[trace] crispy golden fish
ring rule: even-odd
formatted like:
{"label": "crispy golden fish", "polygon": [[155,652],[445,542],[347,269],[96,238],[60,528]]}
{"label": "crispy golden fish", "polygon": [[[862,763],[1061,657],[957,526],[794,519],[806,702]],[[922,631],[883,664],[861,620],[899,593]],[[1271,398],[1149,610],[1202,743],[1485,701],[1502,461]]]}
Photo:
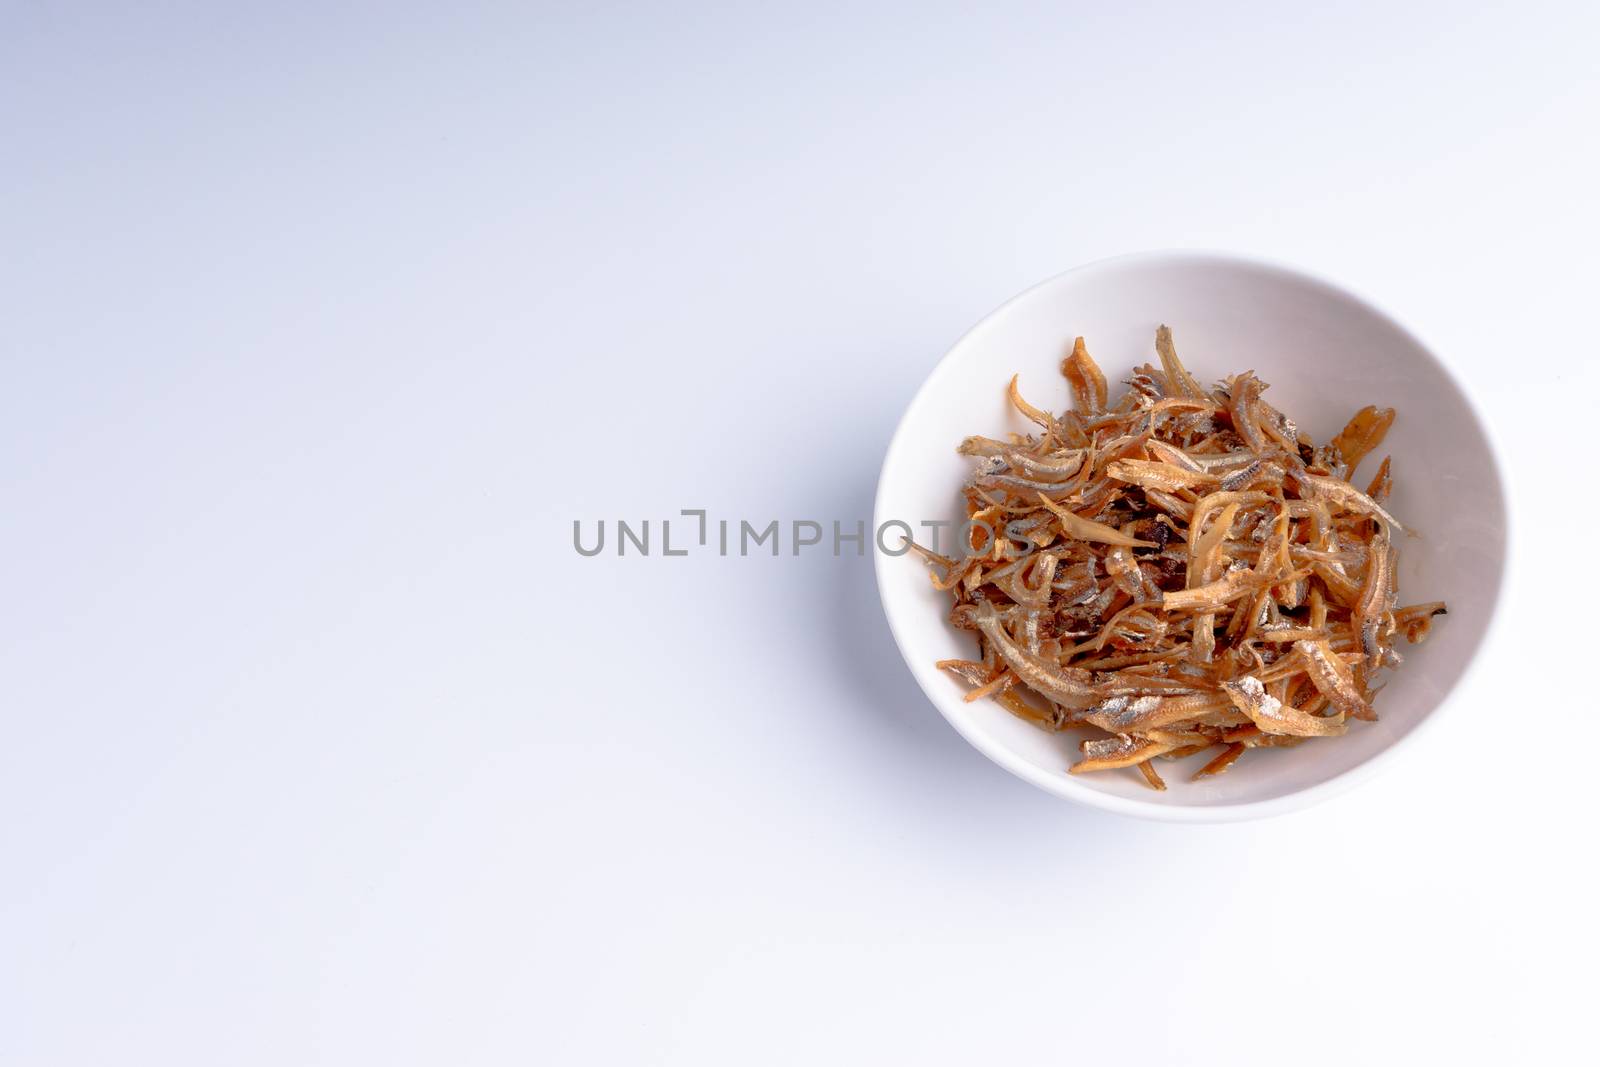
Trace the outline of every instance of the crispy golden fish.
{"label": "crispy golden fish", "polygon": [[1380,447],[1396,416],[1393,409],[1368,405],[1321,447],[1264,398],[1269,386],[1247,370],[1205,389],[1181,363],[1169,328],[1156,331],[1155,360],[1134,369],[1113,401],[1104,374],[1078,337],[1060,364],[1070,402],[1059,415],[1028,403],[1014,375],[1005,394],[1033,431],[963,438],[957,450],[977,465],[963,492],[971,540],[948,557],[916,546],[938,589],[952,595],[951,622],[977,637],[979,656],[937,664],[965,686],[967,700],[990,699],[1044,731],[1089,730],[1073,774],[1127,768],[1154,790],[1168,788],[1153,760],[1205,759],[1193,779],[1219,775],[1251,749],[1286,747],[1343,735],[1353,720],[1371,720],[1381,674],[1402,664],[1396,642],[1421,643],[1446,606],[1437,600],[1399,607],[1397,580],[1402,526],[1387,509],[1394,485],[1393,457],[1384,457],[1364,491],[1352,482],[1355,470]]}

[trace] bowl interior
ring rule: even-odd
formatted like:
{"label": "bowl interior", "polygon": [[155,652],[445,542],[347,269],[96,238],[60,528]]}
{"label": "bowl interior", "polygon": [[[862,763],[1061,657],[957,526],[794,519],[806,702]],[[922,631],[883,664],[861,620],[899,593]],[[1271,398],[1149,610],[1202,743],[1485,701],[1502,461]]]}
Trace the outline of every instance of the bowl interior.
{"label": "bowl interior", "polygon": [[1368,402],[1398,408],[1398,417],[1382,447],[1352,477],[1363,488],[1385,453],[1393,455],[1393,513],[1420,535],[1398,539],[1400,603],[1445,599],[1449,607],[1424,645],[1400,647],[1405,660],[1374,703],[1381,721],[1355,724],[1347,735],[1290,748],[1248,752],[1227,774],[1195,783],[1188,776],[1207,756],[1161,766],[1170,786],[1164,794],[1149,790],[1132,770],[1069,777],[1081,733],[1047,734],[1015,718],[991,701],[962,702],[963,684],[934,669],[936,659],[973,656],[976,641],[947,623],[948,595],[931,588],[925,567],[913,556],[877,558],[878,578],[886,612],[900,648],[923,690],[965,737],[1002,765],[1052,791],[1125,812],[1182,817],[1185,810],[1212,809],[1211,817],[1227,817],[1229,807],[1261,813],[1361,768],[1413,730],[1445,699],[1485,636],[1499,590],[1506,536],[1503,495],[1489,440],[1467,399],[1437,359],[1391,319],[1338,288],[1280,268],[1205,254],[1163,254],[1108,261],[1059,276],[1025,293],[990,316],[957,343],[915,397],[890,447],[880,479],[875,521],[905,520],[929,543],[922,520],[964,519],[958,494],[971,462],[954,451],[962,436],[1033,429],[1012,411],[1003,394],[1011,373],[1020,373],[1021,394],[1036,405],[1058,411],[1071,404],[1058,362],[1080,334],[1119,396],[1133,366],[1156,361],[1152,339],[1159,323],[1171,326],[1180,358],[1204,384],[1250,368],[1271,386],[1266,398],[1322,444]]}

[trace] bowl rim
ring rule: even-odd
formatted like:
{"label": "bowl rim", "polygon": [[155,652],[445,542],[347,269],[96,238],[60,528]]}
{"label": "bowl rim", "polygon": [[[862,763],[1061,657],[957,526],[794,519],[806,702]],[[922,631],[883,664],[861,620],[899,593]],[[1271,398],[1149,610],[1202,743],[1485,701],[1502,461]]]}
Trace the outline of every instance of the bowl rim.
{"label": "bowl rim", "polygon": [[1167,248],[1127,253],[1095,260],[1058,273],[1022,290],[980,318],[947,349],[908,403],[897,424],[884,455],[874,496],[873,529],[881,528],[890,467],[900,458],[910,417],[953,364],[956,353],[982,328],[1038,291],[1057,285],[1067,278],[1134,266],[1213,264],[1277,274],[1354,303],[1414,344],[1459,392],[1487,446],[1495,491],[1504,519],[1504,540],[1499,577],[1489,602],[1489,621],[1469,655],[1465,669],[1446,686],[1437,703],[1405,734],[1363,762],[1324,781],[1278,797],[1234,804],[1208,805],[1163,804],[1105,793],[1022,759],[947,709],[951,693],[934,693],[917,670],[886,590],[887,567],[902,557],[874,552],[874,573],[880,604],[897,648],[919,688],[950,725],[975,748],[1010,773],[1055,796],[1117,814],[1168,822],[1223,823],[1270,817],[1304,809],[1352,789],[1389,765],[1396,755],[1433,724],[1478,672],[1486,650],[1496,641],[1514,558],[1512,513],[1506,485],[1504,457],[1491,424],[1472,391],[1416,332],[1359,291],[1298,266],[1259,256],[1204,249]]}

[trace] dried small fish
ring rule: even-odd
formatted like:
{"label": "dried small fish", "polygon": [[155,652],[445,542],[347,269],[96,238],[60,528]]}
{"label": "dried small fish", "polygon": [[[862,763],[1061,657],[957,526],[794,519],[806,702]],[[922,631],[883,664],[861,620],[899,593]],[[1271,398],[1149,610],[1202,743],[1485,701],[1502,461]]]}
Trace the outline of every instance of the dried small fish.
{"label": "dried small fish", "polygon": [[1226,492],[1235,492],[1240,491],[1257,479],[1264,469],[1263,463],[1259,460],[1252,460],[1245,465],[1236,469],[1232,470],[1218,481],[1219,488]]}
{"label": "dried small fish", "polygon": [[1084,449],[1067,449],[1038,458],[1019,452],[1007,452],[1003,457],[1012,469],[1022,472],[1027,477],[1039,482],[1056,483],[1070,479],[1082,469],[1086,455]]}
{"label": "dried small fish", "polygon": [[1090,707],[1103,695],[1094,686],[1090,672],[1070,667],[1064,668],[1028,651],[1015,642],[1004,630],[997,612],[985,603],[986,611],[980,611],[975,621],[978,629],[1023,682],[1042,695],[1069,708]]}
{"label": "dried small fish", "polygon": [[1107,475],[1117,480],[1145,488],[1168,492],[1174,492],[1216,485],[1218,480],[1215,476],[1202,471],[1191,471],[1173,464],[1162,462],[1131,460],[1119,460],[1108,464]]}
{"label": "dried small fish", "polygon": [[1369,547],[1360,596],[1354,608],[1354,624],[1360,638],[1362,648],[1368,657],[1370,666],[1376,667],[1382,662],[1384,649],[1379,642],[1379,629],[1388,621],[1386,615],[1394,605],[1394,552],[1385,530]]}
{"label": "dried small fish", "polygon": [[1004,473],[980,471],[974,474],[971,484],[984,489],[999,490],[1021,494],[1035,494],[1058,499],[1065,499],[1073,493],[1074,487],[1069,483],[1050,482]]}
{"label": "dried small fish", "polygon": [[1340,713],[1352,718],[1375,721],[1376,716],[1356,685],[1352,671],[1334,652],[1325,637],[1314,640],[1299,640],[1293,645],[1306,661],[1308,676],[1316,687]]}
{"label": "dried small fish", "polygon": [[1247,675],[1237,679],[1221,683],[1222,688],[1238,709],[1249,717],[1263,733],[1302,736],[1331,736],[1344,733],[1346,728],[1341,718],[1337,719],[1320,718],[1288,705],[1266,692],[1263,683],[1255,676]]}
{"label": "dried small fish", "polygon": [[958,454],[976,457],[1006,457],[1018,451],[1019,442],[1004,442],[981,436],[970,436],[963,439],[957,450]]}
{"label": "dried small fish", "polygon": [[1325,500],[1347,510],[1382,519],[1392,527],[1406,533],[1405,527],[1370,497],[1356,489],[1347,482],[1329,477],[1305,475],[1302,480],[1311,490],[1314,497]]}
{"label": "dried small fish", "polygon": [[1080,336],[1075,340],[1072,352],[1063,362],[1062,371],[1071,386],[1076,410],[1083,415],[1097,415],[1104,411],[1107,398],[1107,383],[1104,375],[1088,353],[1085,344],[1084,338]]}
{"label": "dried small fish", "polygon": [[1229,411],[1235,431],[1251,451],[1259,455],[1267,452],[1270,446],[1261,428],[1257,403],[1261,390],[1261,384],[1251,371],[1228,379]]}
{"label": "dried small fish", "polygon": [[1193,589],[1165,592],[1162,599],[1163,609],[1169,612],[1195,611],[1214,612],[1242,597],[1282,581],[1294,581],[1308,572],[1299,571],[1288,574],[1260,574],[1243,569],[1231,570],[1218,579]]}
{"label": "dried small fish", "polygon": [[1186,452],[1157,438],[1151,438],[1145,442],[1145,450],[1156,461],[1177,467],[1187,472],[1203,473],[1209,469],[1204,464]]}
{"label": "dried small fish", "polygon": [[1185,695],[1165,696],[1146,695],[1138,697],[1118,696],[1101,703],[1081,716],[1080,720],[1113,732],[1144,732],[1177,724],[1226,710],[1230,705],[1228,698],[1212,693],[1194,693]]}
{"label": "dried small fish", "polygon": [[1163,324],[1158,329],[1155,343],[1158,355],[1166,375],[1166,393],[1172,397],[1183,397],[1202,398],[1205,394],[1196,381],[1183,366],[1176,352],[1171,330]]}
{"label": "dried small fish", "polygon": [[1049,431],[1053,432],[1056,428],[1056,422],[1048,413],[1034,407],[1023,399],[1018,388],[1018,375],[1014,375],[1009,385],[1008,394],[1010,401],[1017,410],[1027,418]]}
{"label": "dried small fish", "polygon": [[1083,742],[1081,748],[1085,758],[1069,768],[1070,773],[1078,774],[1091,771],[1124,767],[1140,763],[1171,750],[1175,745],[1137,739],[1125,734],[1121,734],[1098,741],[1092,740]]}
{"label": "dried small fish", "polygon": [[1105,524],[1084,518],[1063,508],[1058,504],[1041,494],[1038,499],[1046,508],[1056,515],[1065,534],[1076,540],[1128,547],[1153,548],[1159,547],[1154,542],[1141,541]]}
{"label": "dried small fish", "polygon": [[1422,642],[1445,606],[1437,601],[1397,607],[1397,522],[1384,508],[1393,487],[1392,461],[1386,457],[1364,493],[1348,477],[1382,441],[1395,413],[1372,405],[1359,411],[1332,442],[1319,447],[1261,395],[1267,386],[1248,371],[1205,391],[1179,361],[1170,331],[1163,327],[1155,340],[1159,363],[1132,371],[1128,392],[1109,404],[1105,377],[1079,338],[1060,366],[1073,403],[1058,416],[1026,402],[1013,376],[1006,390],[1011,404],[1040,430],[962,439],[959,452],[974,459],[975,471],[962,492],[969,520],[965,542],[953,557],[912,546],[931,569],[934,586],[952,595],[951,623],[977,636],[978,658],[940,661],[938,667],[965,685],[970,702],[990,697],[1008,712],[1047,731],[1088,728],[1106,735],[1086,742],[1073,774],[1128,767],[1154,790],[1167,787],[1151,760],[1211,756],[1194,778],[1221,774],[1248,750],[1285,747],[1346,732],[1350,720],[1371,720],[1382,673],[1399,665],[1398,641]]}
{"label": "dried small fish", "polygon": [[1349,475],[1353,474],[1363,458],[1380,444],[1395,419],[1396,411],[1392,408],[1379,408],[1369,405],[1357,412],[1329,445],[1341,455]]}

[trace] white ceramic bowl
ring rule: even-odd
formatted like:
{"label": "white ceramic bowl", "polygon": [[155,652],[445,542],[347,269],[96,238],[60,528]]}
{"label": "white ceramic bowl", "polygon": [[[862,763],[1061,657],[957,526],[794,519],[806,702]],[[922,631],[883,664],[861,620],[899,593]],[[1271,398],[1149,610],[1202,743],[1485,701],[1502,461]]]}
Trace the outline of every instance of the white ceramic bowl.
{"label": "white ceramic bowl", "polygon": [[1364,462],[1355,480],[1368,479],[1383,452],[1394,455],[1393,512],[1421,532],[1400,544],[1401,603],[1443,599],[1449,607],[1424,645],[1401,647],[1405,660],[1375,703],[1381,722],[1354,724],[1347,736],[1264,752],[1250,752],[1221,777],[1189,782],[1190,762],[1173,764],[1166,792],[1151,791],[1131,771],[1069,776],[1076,734],[1047,734],[1012,716],[992,701],[963,702],[964,685],[934,668],[937,659],[973,656],[976,641],[948,624],[949,596],[931,588],[926,569],[914,556],[876,556],[877,581],[888,622],[911,671],[930,700],[971,744],[1012,773],[1056,795],[1120,813],[1183,821],[1221,821],[1275,814],[1311,803],[1357,781],[1394,753],[1458,686],[1485,637],[1500,594],[1506,555],[1506,507],[1498,467],[1484,423],[1442,362],[1392,318],[1332,284],[1281,267],[1223,255],[1177,252],[1126,256],[1073,270],[1030,289],[992,313],[956,343],[914,397],[887,451],[876,496],[875,524],[964,518],[958,494],[971,462],[954,451],[962,436],[1031,430],[1008,406],[1003,389],[1014,371],[1029,401],[1058,411],[1070,405],[1058,362],[1081,334],[1117,396],[1134,365],[1156,361],[1152,338],[1159,323],[1171,325],[1181,359],[1204,384],[1250,368],[1271,386],[1267,399],[1323,443],[1363,404],[1393,405],[1400,413],[1378,455]]}

